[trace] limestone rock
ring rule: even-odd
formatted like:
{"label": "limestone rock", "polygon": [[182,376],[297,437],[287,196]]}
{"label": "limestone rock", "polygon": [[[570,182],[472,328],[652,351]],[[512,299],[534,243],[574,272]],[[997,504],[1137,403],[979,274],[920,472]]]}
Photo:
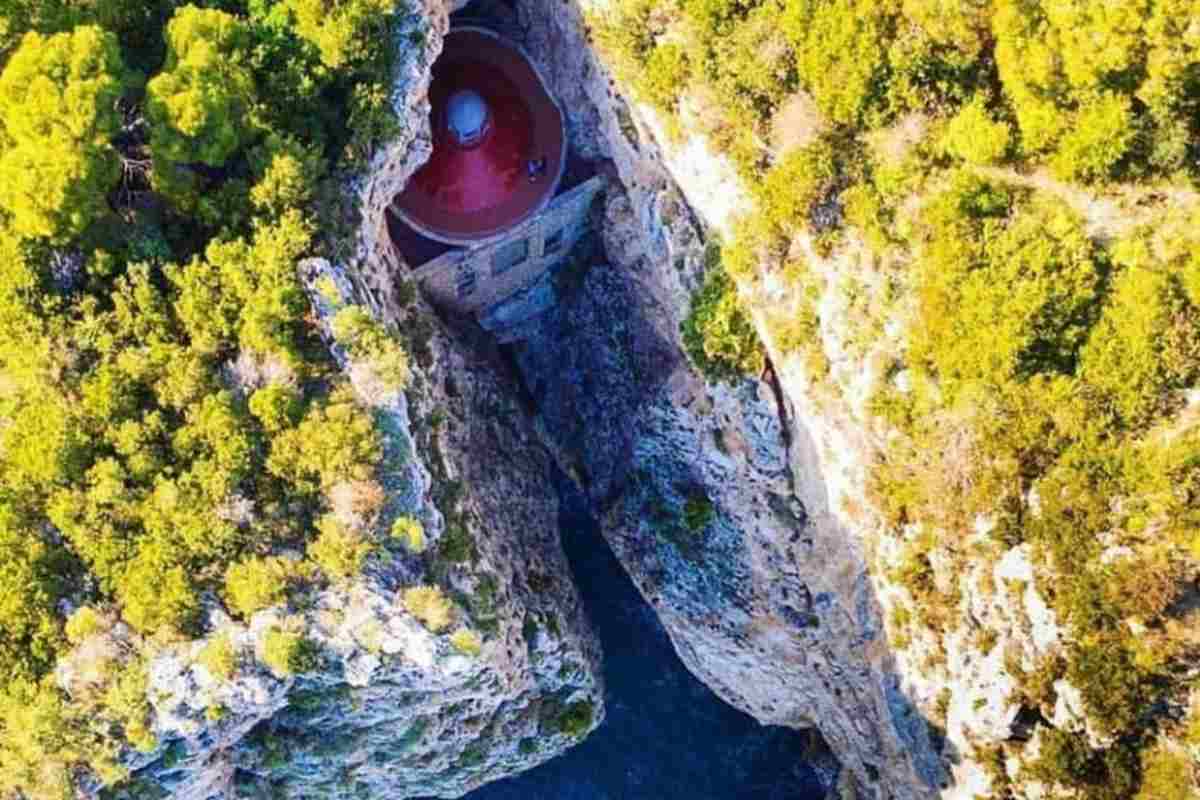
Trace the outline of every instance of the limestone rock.
{"label": "limestone rock", "polygon": [[609,262],[591,267],[576,294],[547,315],[538,332],[516,348],[517,360],[538,408],[540,428],[562,464],[581,483],[601,513],[605,537],[663,621],[684,663],[723,698],[766,722],[819,729],[847,770],[845,782],[862,797],[919,798],[935,795],[944,772],[924,718],[904,691],[883,635],[883,621],[861,544],[830,509],[816,437],[797,413],[794,400],[769,381],[747,380],[731,386],[706,384],[681,353],[679,328],[701,276],[705,232],[727,230],[747,197],[728,164],[706,152],[702,142],[690,141],[673,150],[660,149],[659,123],[644,109],[631,109],[613,92],[606,70],[590,52],[578,10],[525,0],[517,5],[527,49],[541,65],[571,118],[577,149],[609,160],[621,186],[610,189],[603,236]]}
{"label": "limestone rock", "polygon": [[[346,187],[360,198],[361,219],[346,264],[315,260],[301,266],[315,314],[327,330],[330,317],[343,304],[361,304],[400,330],[412,359],[412,378],[405,392],[388,391],[334,342],[332,350],[383,433],[384,463],[377,476],[387,495],[376,531],[381,543],[358,578],[330,584],[292,608],[270,608],[238,623],[212,602],[203,641],[154,649],[147,665],[150,727],[159,744],[150,752],[124,755],[133,778],[117,795],[133,797],[146,790],[188,800],[266,793],[276,797],[457,797],[483,783],[535,766],[579,740],[604,719],[599,645],[585,617],[558,539],[556,495],[549,480],[549,459],[517,405],[517,387],[504,381],[469,343],[453,336],[405,283],[385,236],[383,210],[430,151],[426,90],[451,10],[440,0],[423,0],[398,33],[403,42],[392,98],[403,119],[403,135],[378,153],[365,173]],[[456,622],[446,630],[432,631],[406,608],[402,590],[420,584],[439,585],[451,601]],[[266,665],[268,636],[283,629],[307,640],[310,660],[293,674],[279,674]],[[424,526],[426,549],[415,554],[385,541],[390,522],[402,514],[416,517]],[[218,636],[237,654],[231,675],[215,675],[201,663],[203,651]],[[87,678],[68,659],[58,679],[69,690]],[[231,380],[253,384],[258,365],[231,366]],[[459,628],[480,634],[479,651],[451,640]],[[95,646],[125,652],[137,644],[123,631],[124,640]]]}

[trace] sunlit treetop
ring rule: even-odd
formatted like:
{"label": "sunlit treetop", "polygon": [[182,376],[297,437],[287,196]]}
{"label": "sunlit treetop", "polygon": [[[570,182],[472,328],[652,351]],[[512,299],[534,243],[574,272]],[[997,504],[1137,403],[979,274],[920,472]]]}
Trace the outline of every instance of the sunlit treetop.
{"label": "sunlit treetop", "polygon": [[299,36],[316,46],[320,53],[323,64],[333,70],[366,59],[373,38],[366,34],[395,9],[396,0],[336,0],[332,3],[321,0],[285,0],[285,5],[295,17],[295,29]]}
{"label": "sunlit treetop", "polygon": [[222,11],[186,6],[176,12],[166,28],[167,60],[161,73],[150,81],[147,88],[146,112],[151,126],[151,143],[155,158],[180,163],[200,162],[213,167],[222,165],[248,138],[251,132],[250,119],[254,96],[254,81],[246,61],[252,38],[244,22]]}
{"label": "sunlit treetop", "polygon": [[119,158],[109,142],[121,123],[116,105],[124,87],[124,69],[115,36],[93,26],[82,26],[71,32],[46,36],[36,33],[27,33],[0,75],[0,116],[5,148],[0,158],[0,207],[11,216],[12,229],[20,236],[64,240],[78,234],[105,209],[105,195],[118,178]]}

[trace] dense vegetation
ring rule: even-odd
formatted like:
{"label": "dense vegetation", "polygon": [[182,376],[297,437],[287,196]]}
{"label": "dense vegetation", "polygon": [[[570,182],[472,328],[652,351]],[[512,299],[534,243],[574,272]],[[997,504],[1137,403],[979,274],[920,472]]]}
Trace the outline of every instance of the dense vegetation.
{"label": "dense vegetation", "polygon": [[[145,672],[135,647],[105,648],[93,639],[123,621],[138,641],[166,643],[201,634],[201,607],[218,598],[240,616],[284,600],[297,586],[353,575],[373,547],[362,529],[384,498],[374,476],[379,434],[319,341],[297,273],[298,260],[326,249],[338,214],[338,173],[354,167],[395,123],[385,100],[394,50],[388,37],[401,12],[395,0],[218,0],[187,5],[169,0],[4,0],[0,5],[0,526],[0,797],[66,798],[81,766],[106,782],[117,780],[120,741],[148,749],[156,744],[146,727]],[[378,362],[379,378],[396,387],[408,377],[404,354],[371,319],[349,307],[339,315],[338,332]],[[303,670],[314,658],[302,635],[279,629],[266,645],[267,659],[279,673]],[[50,672],[74,644],[89,654],[71,667],[80,689],[68,701]],[[234,656],[218,636],[202,656],[216,675],[231,673]]]}
{"label": "dense vegetation", "polygon": [[[936,641],[962,623],[958,580],[938,580],[935,562],[955,575],[1024,543],[1052,580],[1038,583],[1068,629],[1063,653],[1035,666],[1008,659],[1028,707],[1053,716],[1055,680],[1066,677],[1081,692],[1091,724],[1109,744],[1096,750],[1079,736],[1048,732],[1033,776],[1058,784],[1065,798],[1196,797],[1195,766],[1185,747],[1200,745],[1190,693],[1200,645],[1191,597],[1200,562],[1200,428],[1194,396],[1200,377],[1200,11],[1191,0],[625,0],[590,20],[600,49],[637,99],[656,107],[676,131],[700,132],[729,157],[758,204],[695,301],[683,331],[696,364],[717,379],[749,363],[743,315],[757,313],[777,353],[799,352],[810,380],[837,393],[827,357],[884,354],[892,361],[870,404],[872,426],[889,434],[874,471],[873,497],[894,537],[906,542],[903,563],[882,565],[907,590],[913,605],[898,608],[890,627],[898,644],[922,629]],[[822,328],[819,309],[840,308],[834,329]],[[888,342],[887,321],[903,322],[903,342]],[[778,283],[792,287],[781,305]]]}

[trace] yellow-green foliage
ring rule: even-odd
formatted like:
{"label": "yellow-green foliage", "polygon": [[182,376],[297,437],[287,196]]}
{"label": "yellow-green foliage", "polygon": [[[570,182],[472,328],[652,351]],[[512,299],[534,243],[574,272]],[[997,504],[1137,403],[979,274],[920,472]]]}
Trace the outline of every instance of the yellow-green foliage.
{"label": "yellow-green foliage", "polygon": [[824,114],[835,123],[850,124],[858,123],[881,98],[880,93],[887,65],[887,43],[892,38],[893,16],[887,12],[887,4],[866,0],[802,0],[788,3],[780,20],[782,28],[795,50],[796,70],[800,80],[813,95]]}
{"label": "yellow-green foliage", "polygon": [[424,528],[420,520],[410,516],[400,516],[393,523],[391,530],[392,538],[401,542],[408,551],[414,553],[420,553],[424,551],[426,546],[426,538]]}
{"label": "yellow-green foliage", "polygon": [[277,557],[250,557],[231,564],[225,572],[225,599],[231,609],[244,617],[248,617],[258,611],[280,603],[285,599],[289,579],[294,569],[287,560]]}
{"label": "yellow-green foliage", "polygon": [[406,610],[414,616],[432,632],[440,633],[450,626],[454,619],[453,607],[438,586],[423,585],[406,588],[401,597]]}
{"label": "yellow-green foliage", "polygon": [[210,674],[220,679],[227,680],[233,676],[238,666],[238,653],[231,636],[226,632],[221,632],[212,636],[202,649],[197,659],[198,663],[205,667]]}
{"label": "yellow-green foliage", "polygon": [[314,492],[320,488],[328,488],[343,482],[369,479],[380,456],[379,437],[371,419],[349,392],[338,392],[326,402],[313,405],[298,425],[275,436],[267,463],[269,471],[299,487],[305,487]]}
{"label": "yellow-green foliage", "polygon": [[293,138],[272,136],[254,153],[255,169],[257,181],[250,191],[250,201],[259,211],[271,218],[277,219],[290,209],[302,208],[311,199],[316,181],[321,171],[320,155],[314,148],[306,147]]}
{"label": "yellow-green foliage", "polygon": [[300,633],[274,626],[265,633],[262,644],[262,657],[264,662],[276,675],[285,676],[313,671],[319,664],[319,652],[316,645]]}
{"label": "yellow-green foliage", "polygon": [[[372,418],[357,405],[314,327],[297,273],[300,258],[328,253],[335,230],[316,240],[318,202],[337,193],[319,182],[340,169],[394,119],[386,90],[397,51],[393,6],[359,1],[352,59],[326,66],[283,3],[223,3],[221,12],[157,0],[11,0],[0,13],[0,499],[0,698],[21,697],[37,705],[37,724],[0,725],[0,796],[75,796],[70,780],[111,783],[121,775],[108,756],[131,744],[149,746],[141,667],[116,665],[109,653],[77,667],[86,687],[66,703],[38,686],[68,646],[85,638],[97,622],[84,611],[65,627],[63,600],[85,591],[88,604],[133,627],[146,650],[199,632],[201,597],[220,594],[238,615],[283,602],[292,568],[264,553],[304,549],[317,532],[311,521],[330,511],[331,487],[372,477],[381,449]],[[334,29],[350,14],[342,2],[327,17]]]}
{"label": "yellow-green foliage", "polygon": [[336,0],[329,2],[322,0],[284,0],[283,4],[294,16],[296,33],[319,49],[322,62],[327,68],[338,69],[350,62],[360,61],[370,56],[370,49],[378,41],[380,33],[386,31],[387,17],[394,12],[398,0]]}
{"label": "yellow-green foliage", "polygon": [[260,422],[267,432],[276,433],[287,429],[299,422],[303,410],[302,395],[295,388],[282,384],[271,384],[255,391],[250,397],[248,405],[250,411]]}
{"label": "yellow-green foliage", "polygon": [[0,124],[4,147],[0,157],[0,206],[11,218],[12,229],[20,235],[64,242],[83,232],[90,223],[107,211],[104,197],[119,175],[118,157],[110,142],[120,123],[115,105],[124,88],[125,73],[116,37],[92,25],[50,36],[28,33],[0,72]]}
{"label": "yellow-green foliage", "polygon": [[1109,177],[1129,147],[1136,133],[1129,98],[1109,92],[1101,92],[1083,101],[1072,128],[1062,136],[1052,162],[1056,175],[1065,179],[1096,180]]}
{"label": "yellow-green foliage", "polygon": [[756,198],[760,206],[762,218],[777,232],[784,232],[798,225],[807,223],[814,204],[825,197],[830,191],[840,171],[834,143],[829,137],[822,137],[809,145],[795,150],[785,156],[768,171],[761,182],[755,186]]}
{"label": "yellow-green foliage", "polygon": [[1200,307],[1187,295],[1180,270],[1164,270],[1151,252],[1146,231],[1118,243],[1112,252],[1119,270],[1112,280],[1109,301],[1082,354],[1084,381],[1102,392],[1124,424],[1135,429],[1181,405],[1181,391],[1195,384],[1200,375]]}
{"label": "yellow-green foliage", "polygon": [[143,660],[136,658],[122,666],[115,679],[108,687],[101,702],[103,713],[117,722],[121,727],[125,739],[137,749],[144,752],[152,751],[159,744],[149,725],[150,706],[146,694],[149,681],[147,665]]}
{"label": "yellow-green foliage", "polygon": [[[953,156],[985,164],[1010,153],[1047,160],[1063,178],[1094,181],[1125,174],[1169,174],[1185,168],[1195,173],[1196,64],[1200,61],[1200,41],[1189,0],[995,0],[819,0],[720,2],[709,0],[619,0],[588,19],[600,50],[619,78],[638,97],[671,114],[684,91],[700,103],[699,123],[714,144],[728,152],[746,177],[758,176],[771,159],[763,135],[789,93],[806,91],[829,122],[853,129],[877,128],[912,110],[956,120],[944,145]],[[986,109],[971,100],[982,90],[990,97],[997,87],[1003,92]]]}
{"label": "yellow-green foliage", "polygon": [[481,653],[482,647],[482,639],[478,633],[468,628],[459,628],[450,637],[451,644],[458,650],[466,655],[477,656]]}
{"label": "yellow-green foliage", "polygon": [[60,621],[55,611],[55,604],[63,589],[55,575],[57,554],[55,549],[46,543],[37,532],[21,524],[4,504],[0,502],[0,683],[20,677],[36,676],[49,667],[61,642]]}
{"label": "yellow-green foliage", "polygon": [[1106,750],[1091,750],[1085,737],[1046,726],[1043,730],[1042,743],[1038,758],[1028,771],[1031,778],[1053,785],[1067,786],[1071,796],[1093,800],[1122,800],[1131,797],[1137,786],[1139,768],[1135,751],[1123,744],[1118,744]]}
{"label": "yellow-green foliage", "polygon": [[[1200,436],[1186,394],[1200,382],[1200,214],[1183,184],[1199,177],[1200,32],[1191,0],[796,0],[621,0],[590,21],[602,54],[632,94],[700,126],[712,145],[733,158],[757,205],[723,255],[725,275],[708,279],[693,301],[683,338],[694,363],[733,374],[745,365],[754,333],[737,297],[752,297],[772,343],[782,354],[802,347],[813,376],[827,369],[812,301],[823,288],[802,264],[810,252],[835,258],[824,266],[875,269],[890,308],[840,321],[838,335],[855,346],[887,345],[880,320],[894,310],[906,324],[904,342],[871,408],[893,432],[873,474],[872,493],[898,534],[914,523],[926,531],[892,570],[913,595],[912,624],[940,630],[960,623],[959,597],[935,580],[933,564],[981,557],[963,542],[986,519],[990,553],[1024,542],[1056,578],[1044,591],[1075,642],[1054,672],[1080,689],[1092,724],[1113,735],[1114,746],[1095,751],[1068,734],[1049,738],[1033,774],[1084,800],[1156,796],[1169,770],[1143,754],[1168,708],[1187,688],[1180,679],[1195,651],[1181,595],[1199,552]],[[825,119],[811,121],[807,146],[771,149],[784,100],[804,91]],[[1147,227],[1128,230],[1106,204],[1135,207],[1134,196],[1152,207]],[[1126,187],[1130,181],[1175,182],[1160,194]]]}
{"label": "yellow-green foliage", "polygon": [[949,154],[973,164],[989,164],[1003,159],[1010,146],[1011,132],[1008,123],[994,120],[988,111],[982,97],[977,97],[973,102],[964,106],[949,122],[942,144]]}
{"label": "yellow-green foliage", "polygon": [[682,326],[684,346],[692,362],[708,378],[714,380],[735,380],[747,374],[754,375],[763,371],[763,350],[756,331],[738,296],[737,287],[721,266],[713,266],[704,278],[704,285],[692,299],[691,308]]}
{"label": "yellow-green foliage", "polygon": [[308,547],[308,555],[327,576],[336,579],[345,579],[359,574],[364,562],[373,549],[373,544],[358,533],[348,528],[331,515],[325,515],[319,522],[319,535]]}
{"label": "yellow-green foliage", "polygon": [[124,771],[117,765],[115,748],[93,727],[86,711],[70,703],[50,679],[37,683],[19,680],[6,686],[0,693],[0,769],[0,795],[7,797],[21,796],[33,800],[60,800],[75,796],[73,771],[78,763],[86,764],[107,782],[112,782],[124,776]]}
{"label": "yellow-green foliage", "polygon": [[654,47],[650,53],[640,79],[636,85],[637,90],[644,95],[647,101],[659,107],[670,108],[687,83],[689,75],[689,67],[685,49],[679,44],[668,42]]}
{"label": "yellow-green foliage", "polygon": [[200,608],[195,583],[170,547],[158,541],[144,543],[126,567],[116,593],[122,607],[122,616],[138,630],[149,632],[165,628],[179,630],[189,627],[195,620]]}
{"label": "yellow-green foliage", "polygon": [[73,644],[79,644],[92,636],[107,631],[109,623],[103,616],[90,606],[81,606],[68,618],[64,630],[69,641]]}
{"label": "yellow-green foliage", "polygon": [[1097,302],[1103,269],[1077,217],[1063,205],[1041,198],[1023,198],[1016,191],[982,181],[964,173],[957,175],[955,187],[931,203],[923,212],[918,273],[921,325],[913,328],[912,361],[930,366],[947,394],[963,383],[977,380],[1001,381],[1042,372],[1070,372],[1088,329],[1088,312]]}
{"label": "yellow-green foliage", "polygon": [[178,294],[175,308],[194,348],[205,354],[215,354],[228,347],[232,341],[263,356],[296,361],[301,340],[297,324],[304,307],[304,295],[295,274],[295,263],[310,243],[311,228],[296,211],[289,211],[273,222],[256,224],[252,238],[212,242],[202,258],[195,258],[185,267],[166,270]]}
{"label": "yellow-green foliage", "polygon": [[410,372],[406,353],[393,336],[361,306],[349,305],[339,310],[331,323],[335,339],[344,346],[354,359],[365,361],[387,388],[395,390],[402,389],[407,384]]}
{"label": "yellow-green foliage", "polygon": [[689,313],[680,326],[685,349],[692,362],[710,380],[735,380],[746,374],[755,375],[762,371],[764,360],[764,354],[751,320],[741,304],[736,286],[716,257],[711,259],[702,288],[692,298]]}
{"label": "yellow-green foliage", "polygon": [[[1186,75],[1196,62],[1200,37],[1187,28],[1195,13],[1186,0],[1092,2],[1088,0],[998,0],[993,21],[999,74],[1018,120],[1024,149],[1028,152],[1055,151],[1055,169],[1064,176],[1088,179],[1104,177],[1128,151],[1139,128],[1153,130],[1152,136],[1170,138],[1195,107],[1194,87],[1188,88]],[[1150,166],[1169,171],[1183,166],[1186,150],[1160,147]],[[1146,108],[1138,119],[1131,105],[1135,97]]]}
{"label": "yellow-green foliage", "polygon": [[169,162],[202,162],[211,166],[221,166],[249,135],[249,115],[255,96],[254,80],[248,66],[250,34],[243,21],[223,11],[199,8],[188,5],[177,10],[166,29],[167,61],[162,72],[147,84],[147,114],[156,158]]}
{"label": "yellow-green foliage", "polygon": [[1142,785],[1134,800],[1193,800],[1200,795],[1200,788],[1195,781],[1195,766],[1191,757],[1184,752],[1177,751],[1166,745],[1161,744],[1154,748],[1142,752]]}
{"label": "yellow-green foliage", "polygon": [[[1200,379],[1200,316],[1185,287],[1192,236],[1183,220],[1139,230],[1105,247],[1084,235],[1080,220],[1058,201],[962,173],[922,209],[911,239],[918,317],[909,330],[907,360],[913,389],[890,420],[904,431],[875,473],[881,497],[896,521],[918,522],[955,543],[982,513],[992,520],[997,545],[1027,542],[1054,568],[1053,604],[1077,642],[1066,654],[1064,674],[1081,693],[1091,722],[1120,743],[1096,752],[1069,737],[1053,739],[1043,751],[1034,773],[1072,788],[1088,800],[1131,797],[1138,791],[1143,762],[1135,742],[1150,725],[1161,698],[1174,691],[1171,675],[1191,645],[1169,633],[1155,634],[1152,646],[1129,633],[1134,622],[1159,630],[1179,630],[1175,612],[1189,572],[1187,554],[1197,541],[1195,485],[1200,485],[1200,435],[1195,426],[1177,421],[1185,389]],[[948,610],[922,561],[909,559],[898,578],[914,592],[917,619],[932,629],[943,626]],[[1102,556],[1111,545],[1129,548],[1129,554],[1106,564]],[[1038,510],[1030,511],[1031,489],[1036,490]]]}

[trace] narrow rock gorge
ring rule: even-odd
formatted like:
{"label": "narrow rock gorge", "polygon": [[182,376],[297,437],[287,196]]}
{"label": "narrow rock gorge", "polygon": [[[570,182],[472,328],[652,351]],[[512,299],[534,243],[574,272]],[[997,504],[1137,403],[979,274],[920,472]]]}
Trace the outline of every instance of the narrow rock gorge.
{"label": "narrow rock gorge", "polygon": [[0,16],[0,800],[622,799],[761,800],[1197,800],[1200,788],[1200,22],[1194,0],[93,0],[11,0]]}
{"label": "narrow rock gorge", "polygon": [[[917,798],[935,795],[944,776],[924,719],[905,694],[883,634],[880,611],[860,543],[831,510],[811,418],[797,412],[796,399],[773,373],[727,385],[706,383],[683,356],[679,327],[703,275],[710,238],[723,232],[746,200],[720,161],[697,144],[671,155],[661,150],[655,117],[626,103],[589,46],[581,9],[572,5],[478,3],[462,13],[491,23],[525,47],[561,101],[575,152],[600,165],[611,181],[597,216],[600,242],[584,247],[555,279],[558,304],[500,356],[514,366],[534,409],[533,423],[555,458],[589,498],[609,544],[663,622],[684,664],[728,702],[768,724],[818,729],[844,767],[843,789],[863,797]],[[363,275],[386,312],[389,292],[404,271],[385,257],[388,244],[368,234]],[[383,202],[399,183],[384,167],[367,186],[367,231],[371,231],[371,202]],[[414,102],[409,119],[420,130],[422,106]],[[436,21],[455,9],[433,7],[427,11]]]}

